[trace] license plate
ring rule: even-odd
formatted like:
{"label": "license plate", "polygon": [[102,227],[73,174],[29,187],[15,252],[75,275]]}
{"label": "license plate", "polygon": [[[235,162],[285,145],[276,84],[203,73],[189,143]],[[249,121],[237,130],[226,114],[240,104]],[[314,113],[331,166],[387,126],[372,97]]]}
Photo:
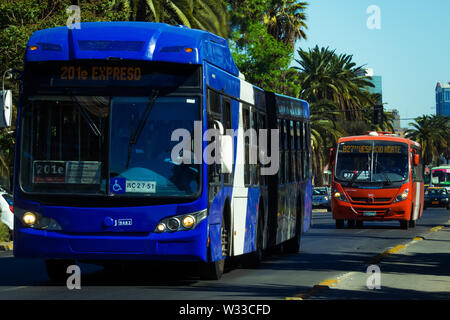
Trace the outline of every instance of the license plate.
{"label": "license plate", "polygon": [[432,204],[439,204],[439,201],[432,201]]}
{"label": "license plate", "polygon": [[363,216],[370,216],[368,217],[376,216],[376,212],[363,212]]}

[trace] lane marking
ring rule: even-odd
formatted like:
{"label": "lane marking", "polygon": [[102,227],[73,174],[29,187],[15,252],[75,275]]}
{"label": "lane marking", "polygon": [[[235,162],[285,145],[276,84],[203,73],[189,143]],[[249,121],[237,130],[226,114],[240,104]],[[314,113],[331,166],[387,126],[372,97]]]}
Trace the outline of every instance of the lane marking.
{"label": "lane marking", "polygon": [[327,290],[335,286],[341,281],[351,276],[357,272],[348,272],[334,279],[326,279],[320,282],[318,283],[320,284],[315,285],[307,291],[302,293],[297,294],[292,297],[286,297],[285,300],[303,300],[307,299],[314,294],[318,293],[318,292]]}
{"label": "lane marking", "polygon": [[[326,279],[313,286],[312,288],[305,292],[297,294],[291,297],[285,297],[285,300],[302,300],[307,299],[318,292],[326,290],[337,285],[341,281],[351,276],[357,272],[348,272],[343,275],[338,277],[335,279]],[[381,253],[368,260],[364,263],[365,265],[378,264],[382,260],[388,257],[393,254],[397,253],[405,249],[409,246],[420,241],[425,240],[425,238],[421,236],[415,236],[412,240],[405,244],[401,244],[389,249],[388,249]],[[430,229],[428,230],[432,232],[437,232],[443,229],[445,226],[438,226]]]}
{"label": "lane marking", "polygon": [[429,229],[429,231],[434,232],[436,232],[441,230],[445,227],[443,226],[436,226],[436,227]]}

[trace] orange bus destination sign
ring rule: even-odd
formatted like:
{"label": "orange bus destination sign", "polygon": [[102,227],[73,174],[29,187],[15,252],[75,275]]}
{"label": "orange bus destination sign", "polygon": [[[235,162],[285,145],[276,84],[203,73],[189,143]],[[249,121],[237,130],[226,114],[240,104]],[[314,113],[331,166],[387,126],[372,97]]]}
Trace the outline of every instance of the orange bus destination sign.
{"label": "orange bus destination sign", "polygon": [[401,154],[401,146],[399,145],[377,145],[373,146],[369,145],[343,145],[342,148],[342,152],[345,153],[372,153],[372,148],[374,153],[384,153],[397,154]]}
{"label": "orange bus destination sign", "polygon": [[86,81],[90,80],[95,81],[137,81],[141,80],[142,76],[142,71],[141,67],[130,67],[108,66],[95,65],[89,66],[75,66],[65,65],[60,67],[59,72],[59,78],[62,80],[69,80]]}

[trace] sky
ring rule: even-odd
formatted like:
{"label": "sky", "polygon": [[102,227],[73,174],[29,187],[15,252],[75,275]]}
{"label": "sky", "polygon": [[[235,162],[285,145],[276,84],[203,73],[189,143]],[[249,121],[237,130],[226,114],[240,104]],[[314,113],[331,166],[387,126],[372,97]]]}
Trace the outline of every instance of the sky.
{"label": "sky", "polygon": [[[354,63],[374,69],[374,75],[382,76],[383,101],[386,109],[399,109],[401,119],[413,118],[425,114],[435,114],[435,88],[438,81],[450,83],[450,38],[447,33],[450,28],[450,0],[440,0],[421,1],[416,0],[306,0],[309,5],[306,11],[307,17],[307,40],[297,41],[296,48],[306,50],[315,46],[336,49],[336,53],[352,54]],[[368,8],[374,5],[379,9],[379,19],[375,21],[374,11],[367,12]],[[401,126],[406,128],[411,120],[401,120]],[[379,29],[367,26],[368,19],[372,27],[379,21]],[[298,59],[297,52],[294,59]]]}

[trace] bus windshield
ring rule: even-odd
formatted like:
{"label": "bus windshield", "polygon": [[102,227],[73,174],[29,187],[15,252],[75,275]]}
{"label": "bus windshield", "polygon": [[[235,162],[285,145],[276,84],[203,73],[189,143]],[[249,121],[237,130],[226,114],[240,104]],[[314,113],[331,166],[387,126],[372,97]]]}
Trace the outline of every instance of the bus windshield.
{"label": "bus windshield", "polygon": [[450,168],[446,169],[436,169],[432,170],[431,181],[433,185],[438,186],[450,186]]}
{"label": "bus windshield", "polygon": [[356,141],[346,142],[339,144],[335,169],[335,178],[350,185],[359,182],[368,183],[379,183],[390,184],[407,180],[409,175],[408,145],[404,143],[399,143],[387,141],[369,140],[367,141]]}
{"label": "bus windshield", "polygon": [[171,142],[171,134],[173,130],[181,128],[193,133],[194,121],[200,119],[199,99],[195,97],[171,97],[153,95],[146,97],[62,96],[32,96],[23,108],[21,165],[20,186],[26,192],[65,194],[88,194],[126,196],[154,196],[159,197],[192,196],[198,193],[200,182],[200,166],[175,163],[171,159],[171,150],[177,142]]}

